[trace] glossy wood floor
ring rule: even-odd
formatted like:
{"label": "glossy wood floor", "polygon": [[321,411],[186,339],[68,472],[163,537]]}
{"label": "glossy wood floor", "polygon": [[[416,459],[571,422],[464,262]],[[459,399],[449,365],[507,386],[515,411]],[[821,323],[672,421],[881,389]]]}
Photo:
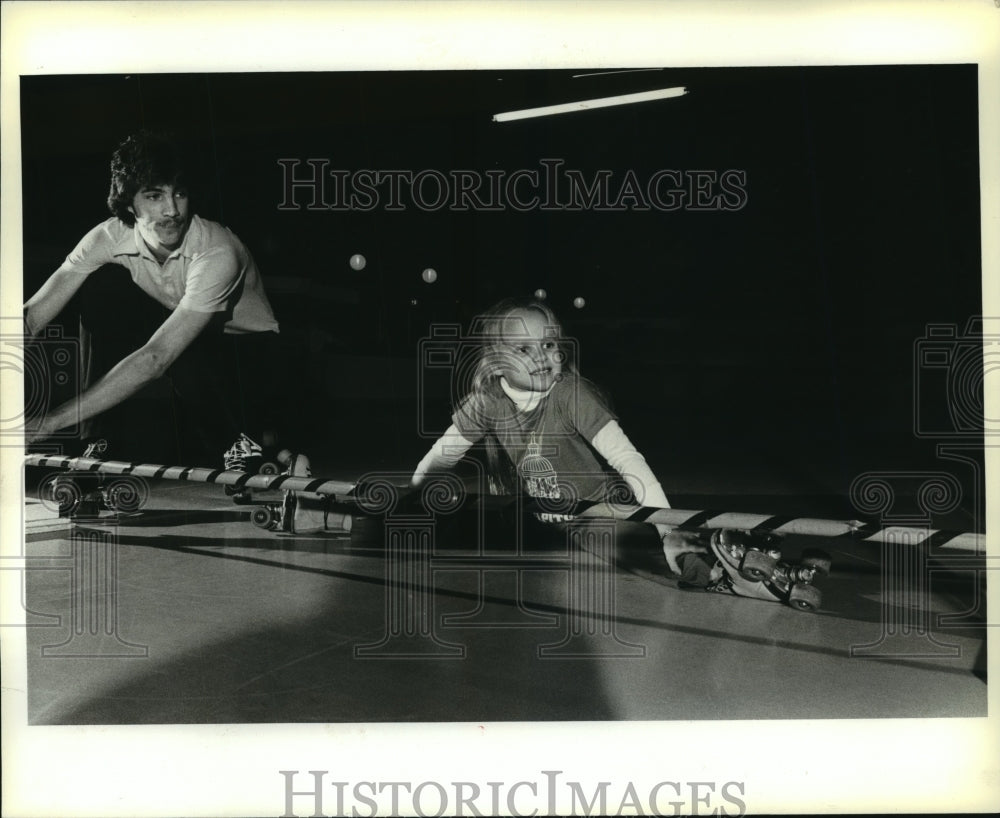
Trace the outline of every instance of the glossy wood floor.
{"label": "glossy wood floor", "polygon": [[[779,604],[681,589],[661,568],[662,556],[621,548],[611,555],[604,540],[578,547],[557,538],[543,547],[518,546],[518,522],[470,511],[447,520],[356,517],[350,533],[285,534],[258,529],[249,520],[250,508],[235,506],[218,487],[159,481],[140,514],[112,521],[28,523],[24,596],[28,627],[29,723],[48,724],[765,719],[983,716],[986,712],[985,643],[978,577],[966,554],[932,553],[928,583],[898,580],[877,544],[824,542],[833,555],[834,569],[822,582],[823,609],[807,614]],[[788,538],[786,556],[817,542]]]}

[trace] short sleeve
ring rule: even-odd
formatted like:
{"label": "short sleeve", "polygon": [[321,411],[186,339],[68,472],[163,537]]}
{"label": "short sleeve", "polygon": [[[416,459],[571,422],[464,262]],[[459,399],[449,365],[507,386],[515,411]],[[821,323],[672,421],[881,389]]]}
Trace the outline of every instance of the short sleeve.
{"label": "short sleeve", "polygon": [[569,419],[575,431],[579,432],[587,441],[592,441],[596,434],[611,420],[618,420],[609,407],[606,400],[592,383],[584,378],[577,377],[568,379],[565,384],[568,388],[559,391],[560,409],[560,416]]}
{"label": "short sleeve", "polygon": [[452,417],[452,421],[463,437],[472,442],[476,442],[485,436],[488,430],[487,418],[488,414],[485,409],[484,400],[482,395],[470,394],[461,404]]}
{"label": "short sleeve", "polygon": [[60,268],[82,274],[88,274],[113,261],[113,250],[116,243],[115,238],[111,235],[108,222],[103,222],[92,229],[85,235],[67,257]]}
{"label": "short sleeve", "polygon": [[184,294],[179,303],[179,307],[198,312],[221,312],[232,308],[239,299],[243,283],[243,266],[235,247],[219,245],[212,248],[193,259],[188,270]]}

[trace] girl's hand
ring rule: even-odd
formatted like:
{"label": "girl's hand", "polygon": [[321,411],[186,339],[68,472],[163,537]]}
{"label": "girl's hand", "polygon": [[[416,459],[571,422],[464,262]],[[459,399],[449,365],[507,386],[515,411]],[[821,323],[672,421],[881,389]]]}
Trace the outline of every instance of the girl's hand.
{"label": "girl's hand", "polygon": [[682,570],[677,561],[680,554],[687,553],[707,553],[707,547],[699,543],[697,534],[690,532],[682,532],[664,527],[659,527],[663,552],[670,570],[677,575],[682,575]]}

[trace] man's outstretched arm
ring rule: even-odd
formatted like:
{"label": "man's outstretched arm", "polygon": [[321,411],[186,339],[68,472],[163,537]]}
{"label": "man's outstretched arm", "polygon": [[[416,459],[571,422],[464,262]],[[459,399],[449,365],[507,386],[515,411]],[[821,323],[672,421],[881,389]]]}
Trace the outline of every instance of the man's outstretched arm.
{"label": "man's outstretched arm", "polygon": [[134,394],[147,384],[163,375],[177,358],[209,324],[214,314],[176,308],[143,346],[123,359],[98,381],[76,398],[66,402],[30,426],[26,432],[27,442],[44,438],[63,428],[95,416],[115,406]]}
{"label": "man's outstretched arm", "polygon": [[76,271],[60,268],[53,273],[36,293],[25,303],[24,310],[25,334],[30,337],[34,337],[61,313],[66,305],[88,277]]}

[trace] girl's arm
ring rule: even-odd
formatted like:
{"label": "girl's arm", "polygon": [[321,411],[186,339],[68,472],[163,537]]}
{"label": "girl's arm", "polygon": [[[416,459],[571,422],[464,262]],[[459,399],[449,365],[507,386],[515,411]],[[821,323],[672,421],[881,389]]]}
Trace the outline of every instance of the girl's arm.
{"label": "girl's arm", "polygon": [[473,445],[473,441],[468,441],[453,423],[433,445],[417,466],[410,482],[411,486],[419,486],[424,480],[428,473],[453,469]]}
{"label": "girl's arm", "polygon": [[[652,472],[643,456],[636,449],[615,420],[611,420],[593,437],[592,445],[623,478],[627,482],[641,505],[663,508],[670,508],[669,502],[660,483]],[[669,530],[669,527],[657,526]]]}
{"label": "girl's arm", "polygon": [[[591,442],[594,447],[621,476],[627,482],[641,505],[662,508],[671,508],[661,485],[642,456],[624,433],[617,421],[611,420],[596,434]],[[676,533],[672,527],[657,523],[656,527],[661,539],[665,556],[670,569],[677,574],[683,573],[677,562],[677,555],[687,551],[705,552],[705,548],[691,543],[681,534]]]}

